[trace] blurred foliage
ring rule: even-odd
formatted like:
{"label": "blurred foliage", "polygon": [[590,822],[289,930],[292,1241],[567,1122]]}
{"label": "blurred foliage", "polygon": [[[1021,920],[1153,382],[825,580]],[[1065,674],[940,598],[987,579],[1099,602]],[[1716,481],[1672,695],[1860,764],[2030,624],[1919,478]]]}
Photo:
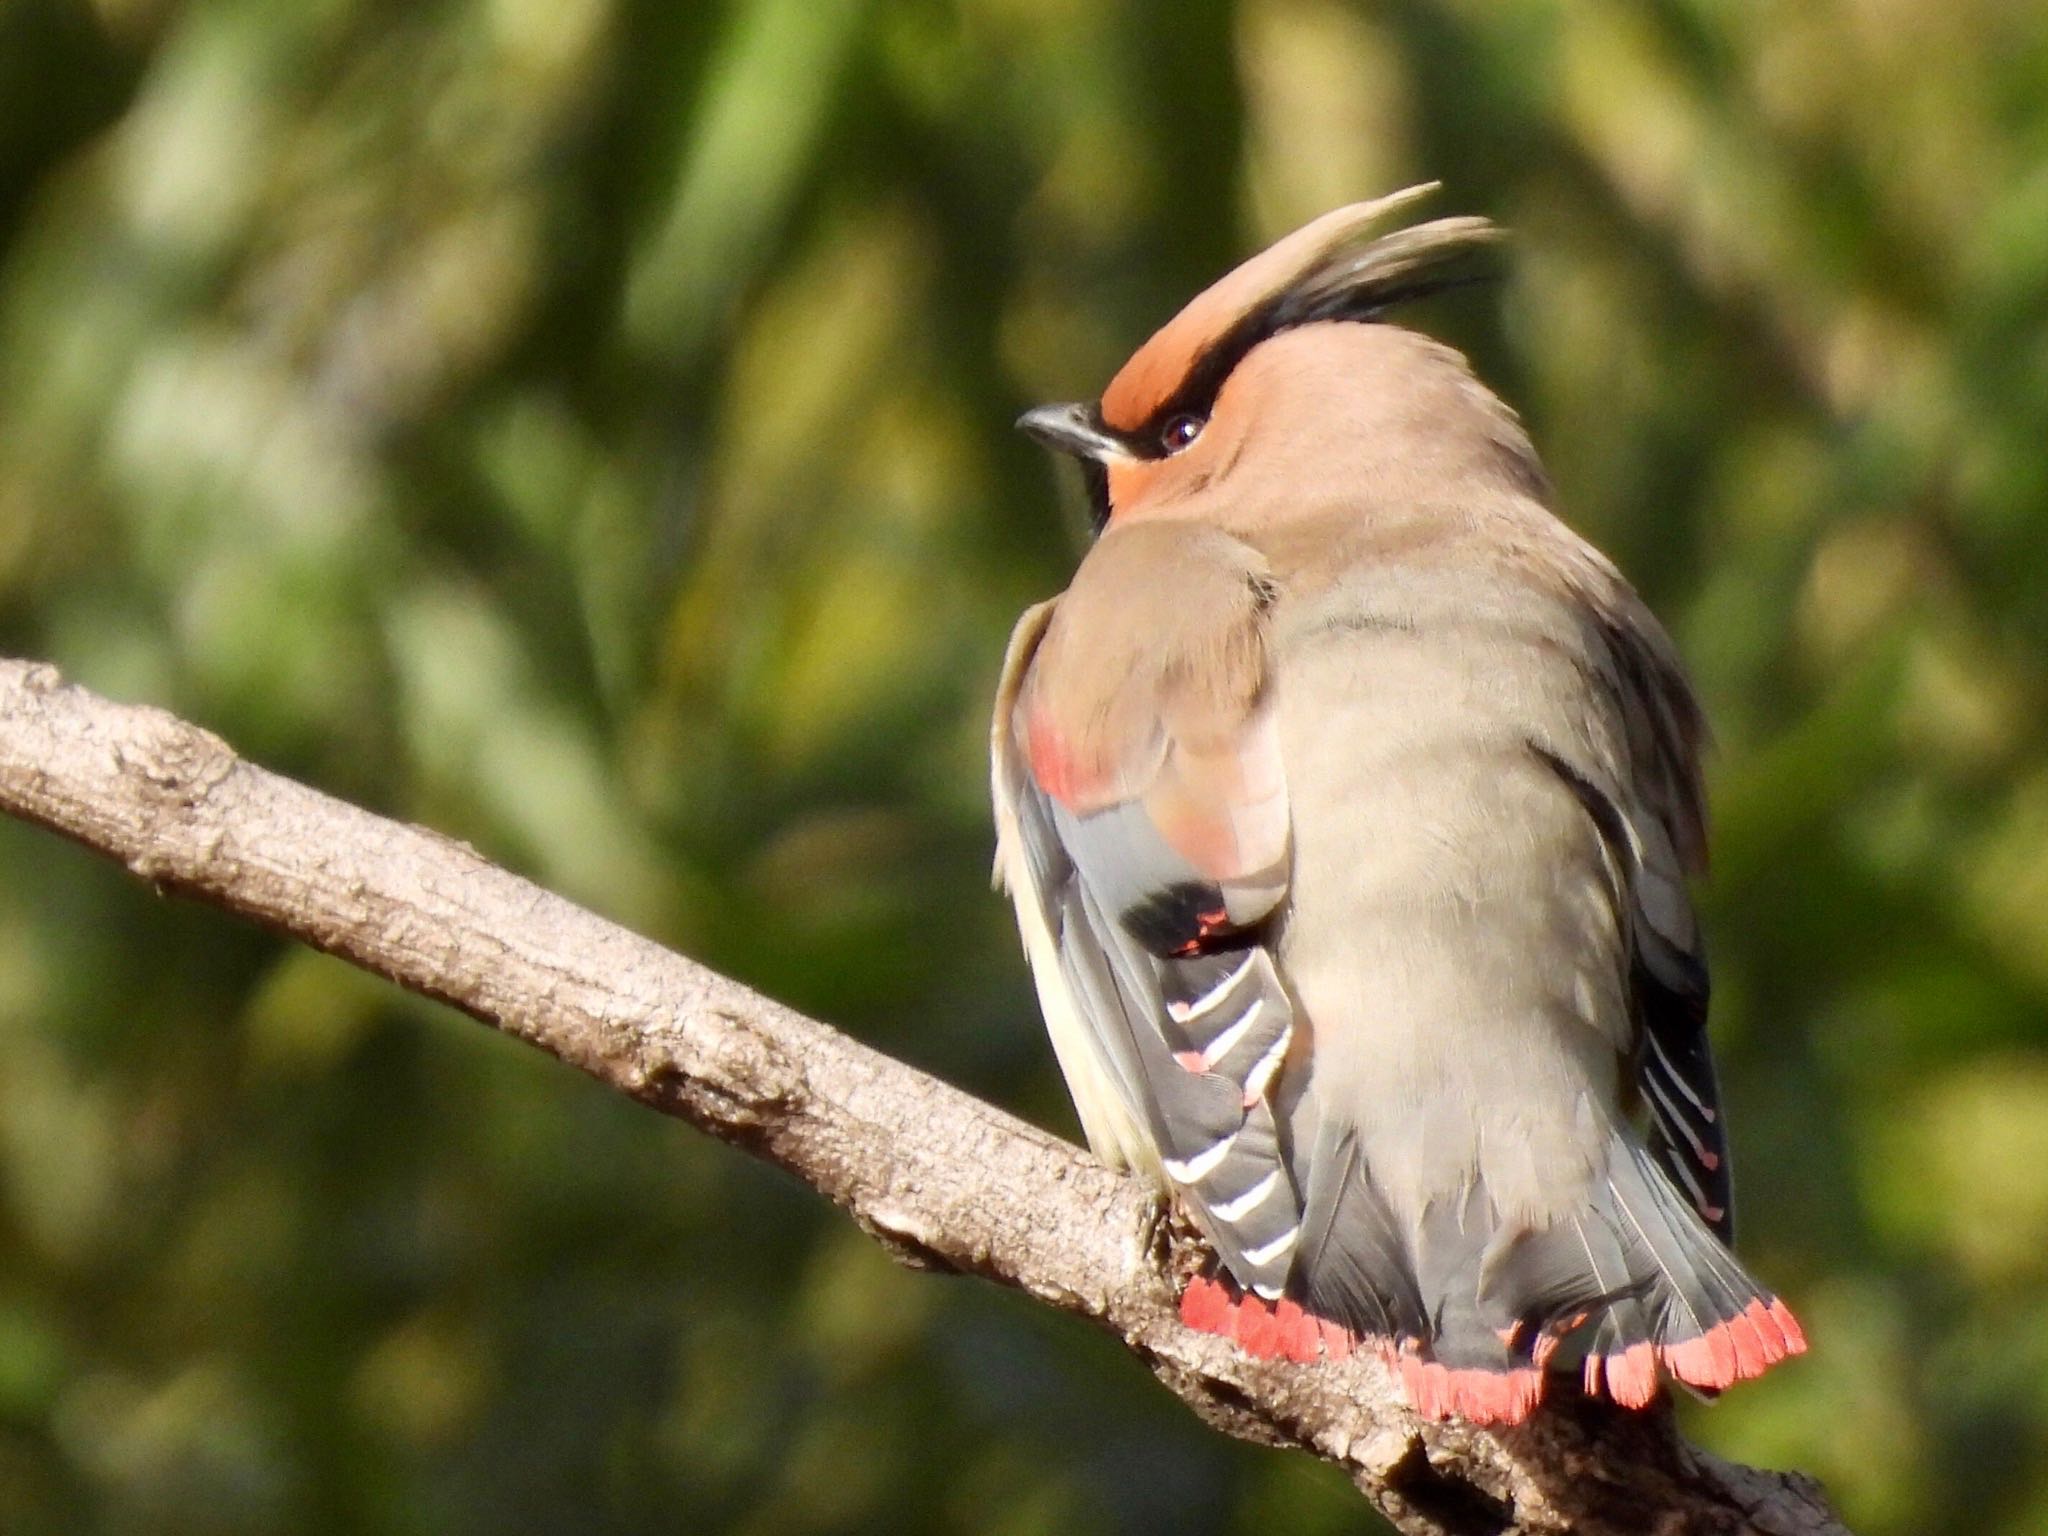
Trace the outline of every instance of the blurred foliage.
{"label": "blurred foliage", "polygon": [[[1323,207],[1429,176],[1520,235],[1504,285],[1429,314],[1530,418],[1572,519],[1616,555],[1679,634],[1717,720],[1718,870],[1707,896],[1750,1257],[1806,1317],[1816,1352],[1689,1420],[1722,1453],[1817,1471],[1867,1534],[2048,1530],[2048,12],[1999,0],[1384,0],[0,0],[0,651],[47,657],[93,688],[178,709],[280,770],[468,840],[548,884],[1046,1123],[1070,1127],[1002,904],[985,892],[984,702],[1010,617],[1063,582],[1076,548],[1048,467],[1007,425],[1024,404],[1091,394],[1148,329],[1237,256]],[[490,1033],[12,826],[0,828],[0,1528],[10,1533],[1211,1532],[1358,1530],[1357,1501],[1330,1471],[1211,1436],[1106,1340],[989,1287],[904,1274],[800,1189]]]}

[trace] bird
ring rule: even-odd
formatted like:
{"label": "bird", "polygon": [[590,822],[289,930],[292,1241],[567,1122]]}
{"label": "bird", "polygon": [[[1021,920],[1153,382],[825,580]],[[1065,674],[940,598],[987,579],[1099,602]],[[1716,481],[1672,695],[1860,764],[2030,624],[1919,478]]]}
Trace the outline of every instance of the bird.
{"label": "bird", "polygon": [[1514,1425],[1535,1411],[1553,1377],[1576,1371],[1586,1394],[1641,1409],[1671,1380],[1709,1397],[1807,1347],[1794,1313],[1735,1258],[1727,1130],[1706,1028],[1710,984],[1688,882],[1706,865],[1702,710],[1672,640],[1616,566],[1554,514],[1549,481],[1521,421],[1453,348],[1388,318],[1409,302],[1463,284],[1500,227],[1473,215],[1407,221],[1428,184],[1328,212],[1245,262],[1192,299],[1125,362],[1096,402],[1033,408],[1018,427],[1083,467],[1095,535],[1065,591],[1022,614],[1006,651],[990,734],[998,883],[1009,891],[1050,1040],[1088,1142],[1101,1159],[1160,1183],[1206,1242],[1178,1303],[1181,1319],[1254,1355],[1306,1362],[1376,1351],[1421,1416]]}

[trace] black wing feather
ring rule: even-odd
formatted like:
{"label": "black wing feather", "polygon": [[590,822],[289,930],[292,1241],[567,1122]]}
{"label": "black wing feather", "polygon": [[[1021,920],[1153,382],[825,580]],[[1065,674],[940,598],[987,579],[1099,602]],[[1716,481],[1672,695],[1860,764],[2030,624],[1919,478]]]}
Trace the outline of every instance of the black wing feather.
{"label": "black wing feather", "polygon": [[1637,1083],[1651,1120],[1651,1148],[1658,1162],[1722,1242],[1732,1245],[1734,1232],[1732,1184],[1726,1131],[1707,1027],[1709,984],[1705,965],[1696,954],[1679,951],[1652,932],[1639,941],[1634,976],[1640,1035],[1636,1065]]}

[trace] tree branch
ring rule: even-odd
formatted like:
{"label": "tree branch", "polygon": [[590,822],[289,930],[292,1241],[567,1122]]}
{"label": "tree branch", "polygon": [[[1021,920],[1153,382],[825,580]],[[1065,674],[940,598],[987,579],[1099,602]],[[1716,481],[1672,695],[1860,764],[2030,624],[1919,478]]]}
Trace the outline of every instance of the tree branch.
{"label": "tree branch", "polygon": [[1755,1531],[1773,1536],[1847,1536],[1811,1479],[1732,1465],[1690,1448],[1675,1434],[1668,1408],[1641,1414],[1568,1397],[1511,1432],[1421,1421],[1401,1405],[1385,1369],[1363,1354],[1343,1363],[1258,1362],[1177,1322],[1173,1268],[1189,1263],[1148,1189],[1045,1133],[491,865],[466,846],[418,827],[390,822],[242,761],[218,737],[156,709],[115,704],[63,683],[50,667],[0,660],[0,809],[73,838],[155,884],[252,919],[517,1036],[630,1096],[786,1169],[822,1193],[908,1264],[982,1274],[1110,1329],[1209,1424],[1243,1439],[1304,1449],[1338,1465],[1400,1530],[1444,1536],[1574,1532],[1589,1536]]}

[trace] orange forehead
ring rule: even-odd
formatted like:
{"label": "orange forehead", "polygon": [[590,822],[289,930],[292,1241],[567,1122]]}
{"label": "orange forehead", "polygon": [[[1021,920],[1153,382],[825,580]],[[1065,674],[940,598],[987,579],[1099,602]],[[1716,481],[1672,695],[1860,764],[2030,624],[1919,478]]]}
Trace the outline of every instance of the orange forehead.
{"label": "orange forehead", "polygon": [[1262,302],[1288,289],[1320,264],[1326,255],[1387,213],[1390,199],[1344,206],[1318,218],[1241,264],[1195,297],[1131,357],[1110,383],[1099,402],[1104,423],[1115,431],[1130,432],[1143,425],[1170,398],[1201,356]]}

